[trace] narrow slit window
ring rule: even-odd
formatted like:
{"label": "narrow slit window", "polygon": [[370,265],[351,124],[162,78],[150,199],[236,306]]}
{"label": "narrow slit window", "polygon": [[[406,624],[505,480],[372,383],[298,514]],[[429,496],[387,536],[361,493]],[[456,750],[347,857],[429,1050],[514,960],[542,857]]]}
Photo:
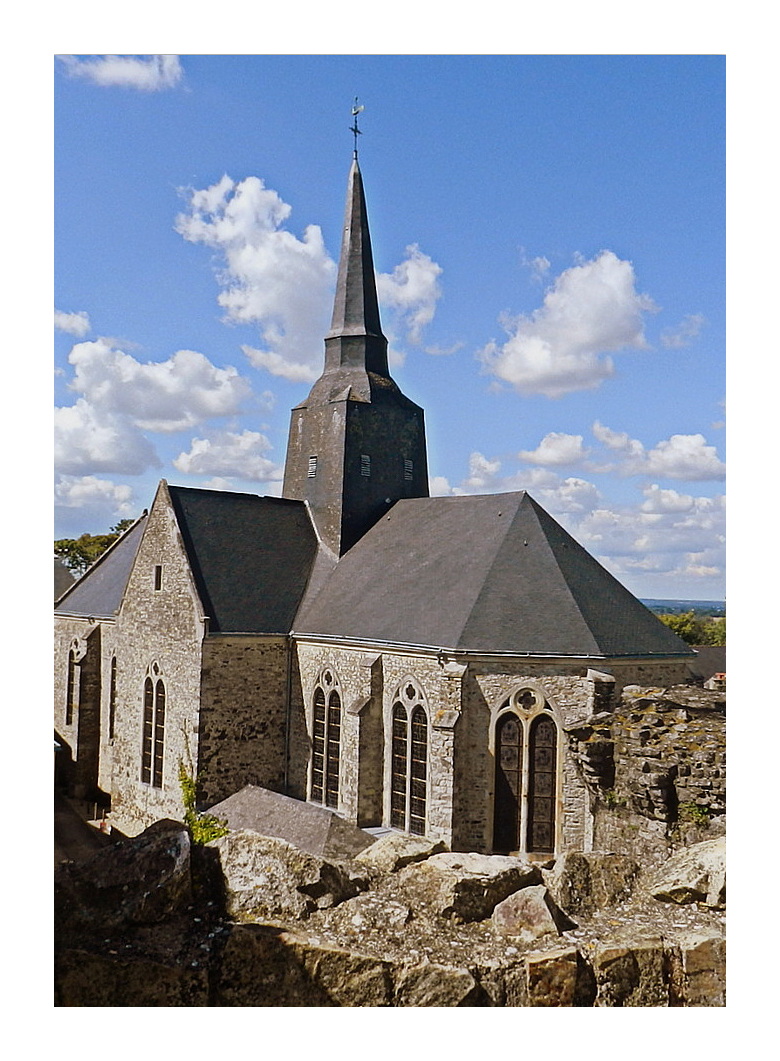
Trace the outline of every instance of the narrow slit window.
{"label": "narrow slit window", "polygon": [[411,459],[404,459],[404,481],[412,481],[414,469],[413,462]]}
{"label": "narrow slit window", "polygon": [[110,671],[109,700],[109,709],[108,732],[109,740],[113,740],[115,735],[116,696],[117,686],[117,661],[114,655],[111,660]]}
{"label": "narrow slit window", "polygon": [[308,458],[308,464],[307,477],[312,478],[316,477],[317,471],[317,467],[318,459],[316,455],[313,455]]}
{"label": "narrow slit window", "polygon": [[362,454],[361,457],[361,475],[365,477],[370,477],[371,473],[371,460],[370,455]]}
{"label": "narrow slit window", "polygon": [[80,667],[76,659],[76,654],[75,650],[71,649],[68,659],[67,690],[66,699],[66,714],[65,721],[66,725],[73,725],[74,711],[78,706],[80,690]]}
{"label": "narrow slit window", "polygon": [[162,587],[162,565],[155,565],[154,570],[154,587],[155,591],[160,591]]}

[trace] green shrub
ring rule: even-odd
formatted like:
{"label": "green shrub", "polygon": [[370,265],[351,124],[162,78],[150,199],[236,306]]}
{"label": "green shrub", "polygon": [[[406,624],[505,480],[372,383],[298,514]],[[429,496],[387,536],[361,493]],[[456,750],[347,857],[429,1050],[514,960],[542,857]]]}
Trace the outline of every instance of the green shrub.
{"label": "green shrub", "polygon": [[198,812],[195,807],[196,787],[194,779],[189,773],[181,760],[179,766],[179,779],[185,811],[184,821],[190,832],[193,843],[203,845],[214,839],[226,835],[229,830],[226,823],[212,815],[206,813]]}

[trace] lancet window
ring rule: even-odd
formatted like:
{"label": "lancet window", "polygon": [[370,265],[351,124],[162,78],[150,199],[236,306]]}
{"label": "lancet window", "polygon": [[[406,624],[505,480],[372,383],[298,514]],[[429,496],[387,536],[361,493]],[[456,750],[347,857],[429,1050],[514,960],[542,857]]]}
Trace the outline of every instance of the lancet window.
{"label": "lancet window", "polygon": [[310,796],[312,801],[322,803],[336,810],[338,806],[341,741],[341,719],[342,701],[339,685],[333,668],[324,668],[316,683],[313,696],[312,729],[312,762]]}

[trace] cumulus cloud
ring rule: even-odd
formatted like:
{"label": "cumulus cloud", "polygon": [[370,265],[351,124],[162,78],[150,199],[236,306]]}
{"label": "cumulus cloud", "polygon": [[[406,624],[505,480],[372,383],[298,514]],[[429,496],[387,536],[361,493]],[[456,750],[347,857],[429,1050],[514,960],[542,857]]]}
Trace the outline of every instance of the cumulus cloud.
{"label": "cumulus cloud", "polygon": [[[328,331],[337,265],[327,252],[319,225],[307,225],[300,239],[286,228],[292,208],[255,176],[236,182],[226,175],[209,188],[187,191],[187,211],[179,214],[174,227],[186,240],[215,248],[223,263],[216,276],[221,288],[218,299],[227,321],[258,326],[262,345],[245,344],[241,347],[253,366],[294,382],[313,382],[322,370],[323,340]],[[416,344],[434,315],[441,293],[438,278],[443,270],[414,243],[406,248],[406,258],[390,273],[377,275],[378,292],[390,345],[390,365],[402,365],[405,356],[396,343],[397,334]]]}
{"label": "cumulus cloud", "polygon": [[173,432],[192,427],[208,418],[237,414],[251,393],[251,384],[233,367],[217,368],[203,354],[189,350],[181,350],[165,361],[143,363],[121,350],[114,348],[108,339],[100,338],[94,341],[76,344],[68,357],[76,371],[70,388],[84,396],[95,410],[126,416],[139,428],[156,432]]}
{"label": "cumulus cloud", "polygon": [[55,484],[55,504],[69,508],[80,509],[97,506],[108,507],[123,518],[134,514],[132,487],[125,484],[117,484],[109,480],[101,479],[94,476],[76,476],[65,474],[57,477]]}
{"label": "cumulus cloud", "polygon": [[663,330],[660,337],[663,345],[668,348],[680,348],[689,345],[698,335],[705,322],[705,317],[699,313],[685,316],[676,328]]}
{"label": "cumulus cloud", "polygon": [[189,191],[188,211],[177,216],[175,228],[187,241],[209,245],[221,255],[224,265],[217,277],[222,289],[217,299],[230,321],[258,325],[263,347],[244,347],[252,364],[291,381],[314,381],[321,370],[323,342],[328,327],[336,265],[326,251],[319,226],[307,225],[301,240],[283,227],[292,208],[255,176],[236,182],[226,175],[207,189]]}
{"label": "cumulus cloud", "polygon": [[138,428],[126,417],[104,409],[95,408],[83,398],[79,398],[74,405],[55,409],[54,436],[55,467],[62,473],[75,474],[90,472],[111,472],[121,474],[139,474],[151,467],[160,467],[160,461],[153,446]]}
{"label": "cumulus cloud", "polygon": [[592,260],[576,265],[563,272],[545,294],[543,305],[530,316],[506,317],[502,322],[510,338],[501,345],[491,342],[477,354],[485,370],[525,394],[540,394],[553,398],[575,391],[595,388],[614,373],[614,362],[608,354],[629,347],[641,348],[646,345],[643,330],[643,314],[657,309],[650,297],[637,292],[633,266],[610,251],[604,251]]}
{"label": "cumulus cloud", "polygon": [[583,446],[583,436],[558,432],[550,432],[543,438],[536,450],[530,451],[521,451],[518,455],[520,459],[527,463],[545,466],[552,466],[569,465],[579,463],[586,457],[587,453]]}
{"label": "cumulus cloud", "polygon": [[690,481],[725,480],[725,465],[718,457],[716,447],[708,445],[703,435],[699,434],[684,435],[674,434],[667,440],[660,440],[650,451],[638,440],[632,438],[626,433],[616,432],[596,421],[593,426],[593,434],[602,444],[621,459],[615,468],[622,475],[642,475]]}
{"label": "cumulus cloud", "polygon": [[422,252],[416,243],[406,247],[406,257],[390,274],[380,273],[376,276],[378,297],[381,305],[398,311],[397,323],[405,328],[409,341],[416,344],[421,341],[422,331],[433,320],[437,302],[441,295],[441,289],[438,279],[443,269],[426,254]]}
{"label": "cumulus cloud", "polygon": [[152,55],[145,57],[134,55],[110,55],[82,58],[72,55],[58,55],[57,59],[61,62],[69,76],[86,80],[103,87],[120,87],[152,92],[173,88],[180,83],[183,77],[183,71],[178,55]]}
{"label": "cumulus cloud", "polygon": [[91,324],[87,313],[83,311],[75,312],[66,312],[54,309],[54,328],[79,338],[83,338],[91,329]]}
{"label": "cumulus cloud", "polygon": [[172,463],[183,474],[216,476],[219,482],[233,477],[253,481],[281,480],[284,470],[265,456],[273,448],[265,435],[245,429],[242,433],[227,432],[217,433],[208,438],[193,438],[189,452],[181,453]]}

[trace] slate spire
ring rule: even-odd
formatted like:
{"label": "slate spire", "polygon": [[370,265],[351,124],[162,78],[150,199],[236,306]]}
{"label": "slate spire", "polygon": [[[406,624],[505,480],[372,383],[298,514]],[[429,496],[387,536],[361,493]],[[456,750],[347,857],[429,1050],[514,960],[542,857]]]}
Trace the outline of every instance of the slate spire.
{"label": "slate spire", "polygon": [[387,357],[387,340],[382,333],[370,236],[362,177],[356,156],[354,156],[349,174],[341,252],[331,326],[325,341],[326,349],[325,373],[349,367],[361,368],[385,377],[389,376]]}
{"label": "slate spire", "polygon": [[429,496],[423,410],[404,396],[388,372],[387,339],[382,333],[363,182],[355,153],[349,173],[343,235],[331,328],[325,339],[324,370],[307,397],[292,412],[282,497],[308,502],[321,541],[338,557],[348,550],[398,499]]}

